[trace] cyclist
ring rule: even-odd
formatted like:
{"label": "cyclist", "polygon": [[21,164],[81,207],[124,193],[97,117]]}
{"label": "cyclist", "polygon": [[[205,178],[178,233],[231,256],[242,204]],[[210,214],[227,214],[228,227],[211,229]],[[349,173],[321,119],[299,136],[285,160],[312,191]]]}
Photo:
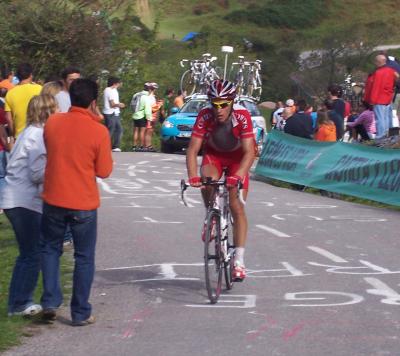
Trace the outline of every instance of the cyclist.
{"label": "cyclist", "polygon": [[[229,190],[230,207],[234,223],[234,241],[236,249],[233,277],[236,281],[242,281],[246,275],[243,257],[247,235],[248,224],[244,207],[237,197],[238,182],[243,182],[243,198],[246,199],[249,185],[249,170],[256,156],[256,146],[254,138],[251,117],[248,111],[239,105],[233,103],[236,96],[236,88],[234,84],[228,81],[216,80],[210,84],[208,94],[211,104],[199,112],[193,130],[186,157],[189,184],[194,187],[201,187],[202,177],[210,177],[214,180],[220,179],[224,168],[227,168],[227,174],[226,183]],[[210,204],[213,194],[213,187],[202,187],[202,194],[206,207]],[[201,167],[201,178],[198,174],[197,155],[202,148],[203,156]],[[205,238],[205,228],[203,228],[202,238]]]}

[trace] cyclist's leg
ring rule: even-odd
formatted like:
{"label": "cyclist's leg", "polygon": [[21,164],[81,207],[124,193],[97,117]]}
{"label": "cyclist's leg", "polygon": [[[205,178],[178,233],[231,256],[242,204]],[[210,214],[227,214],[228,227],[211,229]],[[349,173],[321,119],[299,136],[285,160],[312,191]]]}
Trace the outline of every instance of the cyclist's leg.
{"label": "cyclist's leg", "polygon": [[[245,208],[243,204],[239,200],[238,195],[237,188],[234,188],[229,191],[230,208],[234,223],[233,233],[235,246],[244,248],[246,243],[247,237],[248,224],[247,219]],[[248,192],[248,189],[245,187],[243,190],[243,199],[246,200]],[[249,177],[246,177],[247,182]]]}
{"label": "cyclist's leg", "polygon": [[[203,178],[210,177],[214,180],[219,180],[222,175],[222,167],[221,163],[216,156],[209,153],[204,153],[202,162],[201,167],[201,175]],[[207,186],[201,190],[202,195],[204,203],[207,209],[213,199],[214,191],[215,193],[215,188],[211,186]]]}

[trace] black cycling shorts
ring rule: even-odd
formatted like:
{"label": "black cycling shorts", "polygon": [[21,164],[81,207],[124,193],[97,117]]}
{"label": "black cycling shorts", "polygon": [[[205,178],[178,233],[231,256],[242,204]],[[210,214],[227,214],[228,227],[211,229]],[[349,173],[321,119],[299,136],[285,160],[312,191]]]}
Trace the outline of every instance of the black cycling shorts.
{"label": "black cycling shorts", "polygon": [[140,128],[145,128],[147,123],[147,122],[146,118],[141,118],[143,119],[137,119],[133,120],[134,122],[134,126]]}

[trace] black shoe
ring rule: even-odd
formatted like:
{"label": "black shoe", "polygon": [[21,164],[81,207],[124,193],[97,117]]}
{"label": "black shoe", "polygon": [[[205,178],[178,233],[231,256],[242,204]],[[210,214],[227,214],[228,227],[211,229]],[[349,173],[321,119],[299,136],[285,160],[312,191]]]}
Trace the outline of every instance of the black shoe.
{"label": "black shoe", "polygon": [[144,152],[156,152],[156,150],[151,146],[146,147],[144,148]]}
{"label": "black shoe", "polygon": [[56,319],[57,315],[56,313],[56,309],[44,309],[41,316],[42,320],[47,322],[49,323],[53,323]]}

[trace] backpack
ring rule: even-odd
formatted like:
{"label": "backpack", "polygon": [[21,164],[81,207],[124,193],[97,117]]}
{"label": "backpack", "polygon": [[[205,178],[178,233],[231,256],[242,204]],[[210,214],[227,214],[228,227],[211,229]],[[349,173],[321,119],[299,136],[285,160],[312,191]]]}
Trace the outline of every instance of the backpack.
{"label": "backpack", "polygon": [[134,94],[131,100],[130,106],[133,112],[135,113],[139,111],[140,107],[141,99],[143,95],[146,95],[142,92],[137,92],[139,93]]}

